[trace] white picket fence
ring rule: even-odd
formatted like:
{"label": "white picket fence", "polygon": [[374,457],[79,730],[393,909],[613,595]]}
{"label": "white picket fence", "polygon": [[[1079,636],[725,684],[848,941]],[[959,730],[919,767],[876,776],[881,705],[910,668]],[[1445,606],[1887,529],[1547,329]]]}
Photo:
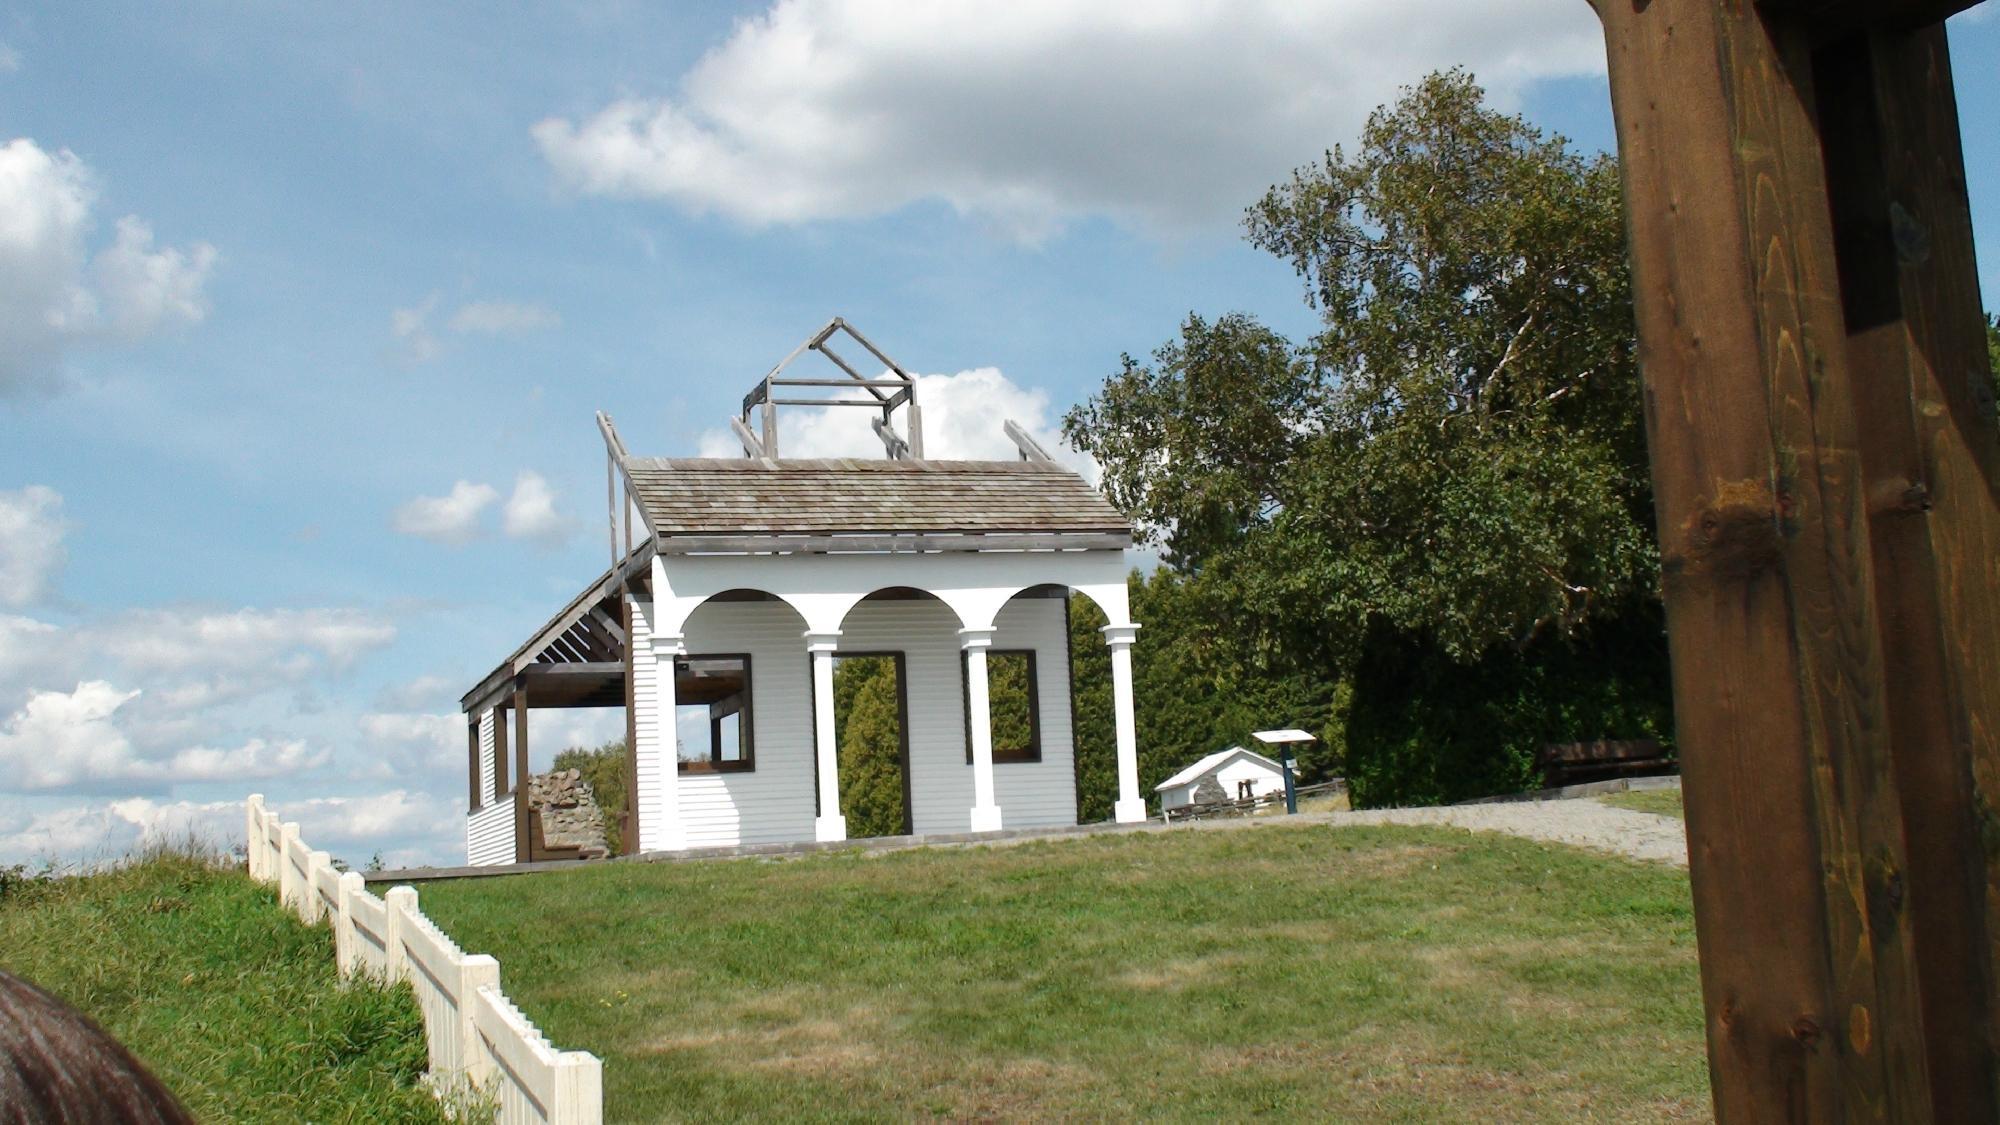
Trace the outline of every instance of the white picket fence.
{"label": "white picket fence", "polygon": [[361,874],[335,870],[327,852],[308,850],[295,823],[282,823],[257,794],[246,801],[247,852],[251,877],[278,886],[281,903],[307,923],[330,922],[340,976],[363,974],[385,982],[410,981],[420,1006],[428,1043],[429,1080],[441,1098],[454,1099],[470,1094],[495,1100],[496,1122],[598,1125],[602,1120],[601,1061],[585,1051],[556,1051],[500,989],[498,960],[483,954],[466,954],[418,909],[416,888],[397,885],[379,899],[368,891]]}

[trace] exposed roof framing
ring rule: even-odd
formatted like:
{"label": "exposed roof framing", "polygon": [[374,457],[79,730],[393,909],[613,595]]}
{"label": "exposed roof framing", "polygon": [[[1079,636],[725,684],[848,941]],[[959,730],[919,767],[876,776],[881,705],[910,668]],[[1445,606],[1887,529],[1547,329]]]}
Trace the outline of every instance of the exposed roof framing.
{"label": "exposed roof framing", "polygon": [[[766,374],[743,400],[740,416],[732,421],[732,428],[752,459],[778,458],[777,406],[828,406],[863,407],[880,411],[871,428],[882,439],[888,457],[921,459],[924,455],[920,413],[916,400],[916,378],[843,319],[836,316],[792,350]],[[827,345],[831,339],[842,332],[884,365],[885,374],[868,377]],[[808,351],[818,353],[840,371],[842,377],[816,378],[787,374],[787,369]],[[908,431],[907,438],[895,431],[893,413],[904,407]],[[858,387],[868,392],[865,398],[842,397],[838,392]],[[761,411],[761,432],[752,430],[750,423],[754,411]],[[795,388],[793,395],[780,398],[775,392],[779,388]]]}
{"label": "exposed roof framing", "polygon": [[[622,608],[618,602],[628,580],[636,587],[648,586],[651,542],[643,543],[619,567],[607,569],[460,700],[463,711],[484,710],[512,687],[515,677],[530,674],[538,676],[558,667],[579,674],[615,675],[621,693],[611,704],[621,703],[625,636],[617,621]],[[588,705],[574,702],[560,703],[540,693],[533,694],[536,705]]]}

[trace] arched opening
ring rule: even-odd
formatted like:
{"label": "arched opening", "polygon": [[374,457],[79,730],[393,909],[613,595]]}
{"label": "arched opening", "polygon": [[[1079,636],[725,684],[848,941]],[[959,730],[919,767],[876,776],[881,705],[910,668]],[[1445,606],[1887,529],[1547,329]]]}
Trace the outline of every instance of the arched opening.
{"label": "arched opening", "polygon": [[[931,705],[950,694],[949,676],[956,658],[959,617],[937,596],[908,586],[879,589],[859,600],[842,619],[838,651],[833,656],[834,717],[841,808],[849,838],[906,835],[920,831],[918,794],[922,792],[926,812],[941,800],[948,754],[940,754],[941,742],[958,745],[940,708],[930,705],[913,715],[912,694]],[[915,751],[923,751],[923,785],[919,788]]]}
{"label": "arched opening", "polygon": [[813,815],[802,780],[811,769],[810,676],[800,651],[807,621],[790,603],[766,591],[738,588],[711,595],[689,611],[681,627],[680,651],[674,656],[670,736],[679,822],[688,847],[757,843],[797,837]]}

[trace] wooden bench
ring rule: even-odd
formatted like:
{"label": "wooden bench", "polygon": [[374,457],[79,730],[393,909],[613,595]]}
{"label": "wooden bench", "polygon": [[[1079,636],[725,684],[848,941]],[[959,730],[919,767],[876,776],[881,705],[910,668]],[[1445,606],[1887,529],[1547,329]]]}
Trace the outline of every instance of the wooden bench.
{"label": "wooden bench", "polygon": [[1653,776],[1677,772],[1677,763],[1657,741],[1649,739],[1635,740],[1603,740],[1545,745],[1540,753],[1545,787],[1554,788],[1586,782],[1638,776]]}

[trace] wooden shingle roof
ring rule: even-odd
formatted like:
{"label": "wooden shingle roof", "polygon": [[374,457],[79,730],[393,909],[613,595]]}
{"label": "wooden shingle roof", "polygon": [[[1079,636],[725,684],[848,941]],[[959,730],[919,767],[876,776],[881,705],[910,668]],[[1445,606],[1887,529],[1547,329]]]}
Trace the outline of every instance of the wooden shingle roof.
{"label": "wooden shingle roof", "polygon": [[[626,464],[638,502],[664,553],[675,551],[675,540],[712,541],[728,537],[855,536],[977,536],[1089,538],[1083,545],[1105,547],[1129,544],[1131,525],[1100,493],[1072,471],[1055,464],[1025,461],[631,459]],[[682,549],[716,549],[706,545]]]}

